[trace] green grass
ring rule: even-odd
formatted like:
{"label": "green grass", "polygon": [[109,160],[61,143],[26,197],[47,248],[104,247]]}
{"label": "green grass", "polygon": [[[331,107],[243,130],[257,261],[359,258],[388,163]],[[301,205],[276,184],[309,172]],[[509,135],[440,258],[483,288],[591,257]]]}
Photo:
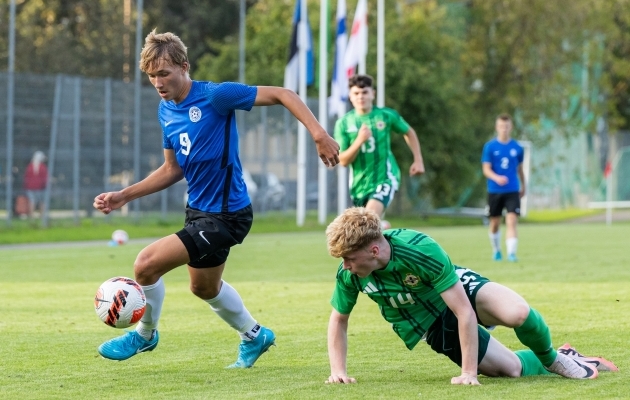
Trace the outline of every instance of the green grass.
{"label": "green grass", "polygon": [[[231,252],[224,278],[238,290],[254,317],[277,333],[277,346],[263,356],[251,370],[227,370],[223,367],[235,361],[238,336],[189,291],[186,268],[178,268],[165,276],[167,290],[160,327],[161,341],[156,350],[119,363],[99,358],[95,348],[103,341],[122,333],[102,324],[94,313],[92,300],[99,283],[115,275],[132,275],[132,262],[145,243],[141,241],[118,247],[107,247],[104,242],[0,248],[0,399],[342,399],[524,399],[627,398],[630,364],[627,333],[630,329],[630,271],[627,267],[628,225],[578,224],[525,224],[520,227],[519,264],[489,262],[490,254],[486,228],[482,226],[438,227],[420,225],[422,230],[438,239],[455,263],[469,267],[520,292],[544,316],[551,329],[556,347],[570,341],[582,353],[607,356],[621,368],[620,373],[602,373],[595,381],[574,381],[553,376],[504,379],[480,377],[482,387],[456,387],[448,382],[460,369],[422,343],[414,351],[408,351],[366,296],[362,296],[350,320],[348,372],[360,382],[355,385],[323,385],[329,373],[326,346],[327,321],[330,311],[329,301],[338,262],[327,255],[323,228],[316,226],[313,232],[252,234]],[[523,348],[511,330],[500,327],[492,333],[511,349]]]}
{"label": "green grass", "polygon": [[592,209],[579,209],[569,208],[571,209],[553,210],[532,210],[528,212],[526,217],[523,218],[524,222],[562,222],[578,218],[601,214],[603,214],[604,210]]}
{"label": "green grass", "polygon": [[[89,218],[82,218],[77,225],[73,219],[52,219],[48,228],[42,228],[39,220],[30,221],[14,219],[9,227],[5,221],[0,221],[0,245],[5,244],[99,240],[108,241],[114,229],[122,229],[128,232],[131,238],[161,237],[177,231],[183,226],[183,213],[172,213],[163,218],[158,214],[146,214],[139,218],[122,217],[116,212],[108,220],[100,216]],[[324,230],[324,226],[318,223],[317,212],[309,211],[306,215],[304,226],[297,227],[295,213],[271,212],[255,215],[251,233],[296,232],[311,232]],[[403,216],[388,216],[387,219],[395,226],[413,226],[428,227],[451,226],[480,226],[483,222],[482,217],[466,217],[412,214]],[[587,210],[570,209],[558,210],[530,211],[527,217],[522,219],[521,223],[540,223],[561,222],[603,212],[599,210]],[[325,223],[329,223],[335,217],[331,213]]]}
{"label": "green grass", "polygon": [[[122,229],[128,232],[130,238],[161,237],[180,230],[183,225],[183,213],[179,214],[170,214],[164,219],[158,214],[149,214],[137,219],[120,217],[117,213],[107,220],[101,216],[81,219],[77,225],[72,219],[55,219],[50,221],[50,227],[42,228],[39,220],[13,220],[11,226],[7,226],[6,221],[0,221],[0,245],[5,244],[99,240],[108,241],[114,229]],[[316,212],[308,212],[303,226],[297,227],[295,213],[270,212],[255,215],[251,233],[296,232],[307,232],[320,231],[325,227],[318,223],[318,218]],[[411,224],[425,226],[459,226],[481,225],[481,218],[458,218],[439,216],[412,216],[410,217],[394,217],[390,219],[393,224],[400,226]],[[331,222],[335,215],[331,214],[327,219],[326,223]]]}

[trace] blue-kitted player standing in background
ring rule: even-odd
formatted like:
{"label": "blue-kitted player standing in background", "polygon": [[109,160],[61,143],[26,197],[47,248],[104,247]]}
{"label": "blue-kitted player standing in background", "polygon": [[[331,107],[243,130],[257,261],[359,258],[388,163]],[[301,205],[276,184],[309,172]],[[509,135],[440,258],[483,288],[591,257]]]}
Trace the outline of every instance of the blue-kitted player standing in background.
{"label": "blue-kitted player standing in background", "polygon": [[489,221],[489,236],[493,252],[493,259],[497,261],[502,260],[500,227],[503,209],[507,211],[505,219],[506,223],[506,248],[508,256],[508,261],[515,262],[518,242],[517,228],[518,218],[520,214],[520,200],[525,194],[525,179],[523,168],[524,149],[517,141],[511,138],[512,120],[509,114],[501,114],[496,118],[495,127],[497,136],[484,145],[481,162],[484,175],[487,179],[488,203],[486,211]]}

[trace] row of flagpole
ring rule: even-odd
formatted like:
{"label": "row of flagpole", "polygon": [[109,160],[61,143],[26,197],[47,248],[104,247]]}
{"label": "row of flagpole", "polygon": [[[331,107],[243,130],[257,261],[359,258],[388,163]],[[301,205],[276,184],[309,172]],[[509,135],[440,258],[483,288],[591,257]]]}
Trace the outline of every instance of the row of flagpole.
{"label": "row of flagpole", "polygon": [[[319,89],[319,123],[326,128],[328,124],[328,116],[342,117],[345,113],[348,96],[348,78],[355,74],[357,67],[360,74],[366,74],[366,58],[368,47],[368,18],[367,0],[358,0],[349,40],[346,28],[346,0],[338,0],[335,21],[335,54],[331,87],[331,97],[327,96],[328,32],[328,0],[322,0],[320,4]],[[285,69],[284,87],[297,92],[305,103],[307,86],[314,83],[314,71],[313,42],[307,15],[307,0],[296,0],[288,63]],[[297,206],[296,221],[298,226],[304,226],[306,203],[306,128],[300,123],[298,127],[297,172]],[[377,0],[377,106],[384,107],[384,0]],[[318,222],[324,225],[327,213],[327,168],[321,163],[318,170]],[[347,168],[338,165],[338,214],[347,207]]]}

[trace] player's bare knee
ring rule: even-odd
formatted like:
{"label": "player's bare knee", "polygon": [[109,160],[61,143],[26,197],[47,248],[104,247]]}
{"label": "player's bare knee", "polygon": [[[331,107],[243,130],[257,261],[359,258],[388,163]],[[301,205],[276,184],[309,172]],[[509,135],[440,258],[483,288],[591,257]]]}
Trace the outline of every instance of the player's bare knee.
{"label": "player's bare knee", "polygon": [[149,255],[144,252],[140,252],[137,257],[134,263],[134,272],[135,278],[138,283],[142,285],[149,285],[155,282],[161,276],[157,276],[153,270],[151,261],[152,259]]}
{"label": "player's bare knee", "polygon": [[220,284],[219,287],[215,287],[215,285],[202,284],[198,284],[194,282],[190,282],[190,289],[193,294],[203,300],[208,300],[213,299],[218,296],[220,289]]}
{"label": "player's bare knee", "polygon": [[513,327],[518,327],[522,325],[528,317],[530,312],[530,307],[525,301],[521,301],[514,305],[513,310]]}

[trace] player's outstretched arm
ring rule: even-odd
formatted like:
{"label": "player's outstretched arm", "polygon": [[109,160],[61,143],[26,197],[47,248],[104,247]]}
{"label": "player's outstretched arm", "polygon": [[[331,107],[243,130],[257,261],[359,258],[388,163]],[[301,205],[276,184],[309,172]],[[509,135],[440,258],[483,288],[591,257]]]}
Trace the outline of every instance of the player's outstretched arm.
{"label": "player's outstretched arm", "polygon": [[474,311],[467,297],[461,282],[458,281],[452,286],[440,294],[448,307],[456,315],[458,322],[458,327],[462,357],[462,366],[461,375],[457,377],[452,377],[451,384],[476,385],[480,385],[477,378],[478,360],[478,330],[476,316]]}
{"label": "player's outstretched arm", "polygon": [[183,178],[183,172],[178,164],[173,150],[165,148],[164,152],[165,160],[163,164],[146,178],[137,183],[117,192],[102,193],[95,197],[93,207],[105,214],[109,214],[112,211],[119,208],[133,200],[162,190],[174,184]]}
{"label": "player's outstretched arm", "polygon": [[259,106],[264,106],[281,104],[291,112],[306,128],[310,133],[316,145],[318,154],[323,163],[327,166],[331,167],[339,164],[339,145],[326,131],[319,123],[308,107],[304,103],[296,93],[285,88],[269,86],[257,86],[257,94],[254,105]]}
{"label": "player's outstretched arm", "polygon": [[328,333],[328,349],[331,373],[325,383],[356,383],[356,379],[348,376],[346,370],[347,346],[347,332],[349,315],[344,315],[333,309],[329,320]]}

